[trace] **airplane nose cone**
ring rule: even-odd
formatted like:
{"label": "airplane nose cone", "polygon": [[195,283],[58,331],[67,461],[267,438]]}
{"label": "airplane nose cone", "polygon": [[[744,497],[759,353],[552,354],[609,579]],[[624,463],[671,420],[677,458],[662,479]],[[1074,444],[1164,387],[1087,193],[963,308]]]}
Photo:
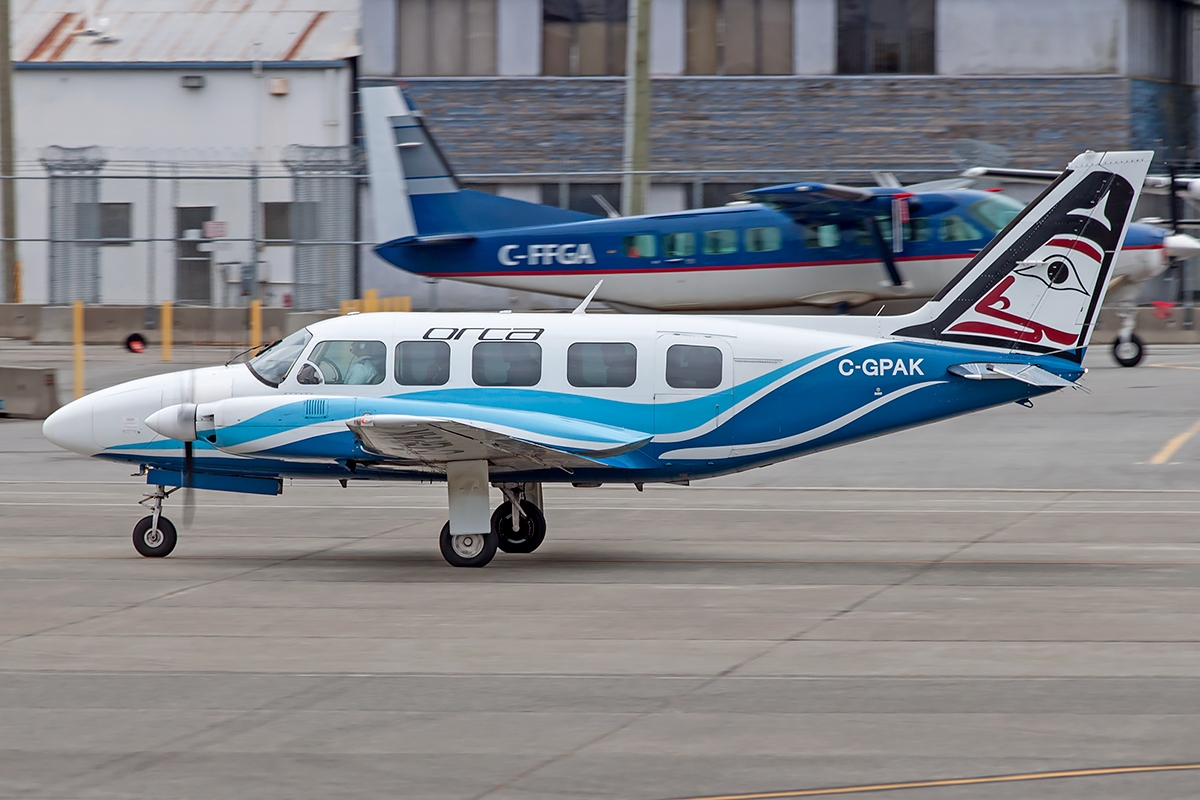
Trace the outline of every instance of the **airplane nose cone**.
{"label": "airplane nose cone", "polygon": [[43,424],[43,434],[50,441],[61,448],[85,455],[91,455],[99,450],[92,433],[92,400],[89,396],[74,401],[52,413]]}
{"label": "airplane nose cone", "polygon": [[1168,235],[1164,238],[1164,249],[1168,257],[1179,259],[1188,259],[1200,253],[1200,241],[1187,234],[1176,233]]}

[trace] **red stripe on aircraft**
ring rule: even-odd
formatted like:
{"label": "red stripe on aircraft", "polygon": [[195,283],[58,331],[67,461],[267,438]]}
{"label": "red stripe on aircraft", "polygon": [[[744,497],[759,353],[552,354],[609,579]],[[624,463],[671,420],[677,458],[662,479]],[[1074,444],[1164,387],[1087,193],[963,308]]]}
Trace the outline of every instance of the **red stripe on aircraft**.
{"label": "red stripe on aircraft", "polygon": [[1048,242],[1048,246],[1061,247],[1065,249],[1078,251],[1098,262],[1102,262],[1102,254],[1094,247],[1085,241],[1078,239],[1057,238]]}

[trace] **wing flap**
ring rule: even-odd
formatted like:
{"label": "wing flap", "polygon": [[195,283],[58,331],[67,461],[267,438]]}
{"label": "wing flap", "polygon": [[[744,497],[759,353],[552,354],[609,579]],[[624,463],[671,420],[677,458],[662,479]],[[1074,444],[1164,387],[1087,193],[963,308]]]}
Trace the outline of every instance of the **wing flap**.
{"label": "wing flap", "polygon": [[636,450],[650,440],[650,435],[578,420],[579,440],[567,442],[558,437],[550,437],[528,430],[471,419],[397,414],[365,414],[346,423],[365,449],[386,458],[421,462],[430,465],[443,465],[449,461],[486,460],[502,470],[553,468],[568,470],[585,467],[609,466],[599,459],[613,458]]}

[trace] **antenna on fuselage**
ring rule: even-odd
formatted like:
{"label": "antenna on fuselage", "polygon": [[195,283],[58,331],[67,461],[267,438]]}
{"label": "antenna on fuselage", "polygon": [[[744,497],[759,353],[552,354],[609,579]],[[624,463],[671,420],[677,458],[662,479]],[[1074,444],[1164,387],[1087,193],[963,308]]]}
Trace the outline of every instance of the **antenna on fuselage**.
{"label": "antenna on fuselage", "polygon": [[585,314],[587,308],[597,293],[604,281],[600,280],[582,301],[571,313],[574,314]]}

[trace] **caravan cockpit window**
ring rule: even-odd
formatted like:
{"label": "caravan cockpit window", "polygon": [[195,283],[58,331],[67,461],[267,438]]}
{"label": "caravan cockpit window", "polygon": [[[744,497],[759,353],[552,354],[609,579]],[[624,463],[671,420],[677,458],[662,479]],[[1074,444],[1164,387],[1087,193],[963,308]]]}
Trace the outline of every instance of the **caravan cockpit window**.
{"label": "caravan cockpit window", "polygon": [[302,329],[292,334],[261,352],[248,362],[248,367],[253,375],[265,384],[274,387],[278,387],[312,338],[312,334],[306,329]]}

